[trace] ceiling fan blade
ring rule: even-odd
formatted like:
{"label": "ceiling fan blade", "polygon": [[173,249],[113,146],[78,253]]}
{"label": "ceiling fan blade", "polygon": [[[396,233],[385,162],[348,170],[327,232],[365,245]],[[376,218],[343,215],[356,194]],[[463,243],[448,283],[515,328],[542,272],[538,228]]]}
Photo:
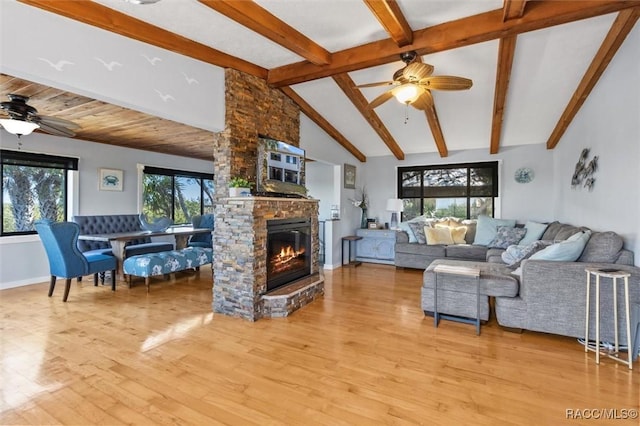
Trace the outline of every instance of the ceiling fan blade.
{"label": "ceiling fan blade", "polygon": [[39,130],[40,130],[53,135],[67,137],[74,137],[76,133],[64,127],[57,127],[53,125],[40,122],[39,125]]}
{"label": "ceiling fan blade", "polygon": [[36,116],[31,120],[39,124],[43,123],[57,127],[64,127],[68,129],[79,129],[80,127],[79,125],[71,121],[55,117],[49,116]]}
{"label": "ceiling fan blade", "polygon": [[364,88],[373,87],[386,86],[398,84],[394,81],[388,81],[384,82],[379,82],[366,84],[354,86],[357,88]]}
{"label": "ceiling fan blade", "polygon": [[418,81],[432,74],[434,69],[432,65],[427,64],[418,62],[413,62],[408,65],[404,68],[403,73],[404,78],[410,81]]}
{"label": "ceiling fan blade", "polygon": [[454,76],[430,76],[432,77],[427,77],[420,80],[418,83],[426,89],[447,90],[464,90],[468,89],[472,87],[472,80],[466,78]]}
{"label": "ceiling fan blade", "polygon": [[432,107],[434,103],[433,104],[433,99],[432,95],[429,90],[424,90],[422,94],[414,101],[410,105],[414,107],[419,110],[426,110]]}
{"label": "ceiling fan blade", "polygon": [[379,106],[390,99],[393,98],[393,91],[394,89],[385,92],[377,97],[368,105],[368,109],[373,109]]}

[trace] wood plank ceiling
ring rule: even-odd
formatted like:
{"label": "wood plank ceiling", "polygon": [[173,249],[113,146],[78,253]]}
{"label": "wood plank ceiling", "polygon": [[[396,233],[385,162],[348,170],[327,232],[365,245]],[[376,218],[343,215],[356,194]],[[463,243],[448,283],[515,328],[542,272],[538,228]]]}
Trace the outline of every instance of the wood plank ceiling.
{"label": "wood plank ceiling", "polygon": [[[499,39],[490,145],[489,150],[492,155],[500,151],[502,126],[517,38],[520,34],[618,11],[618,16],[547,142],[548,149],[554,148],[640,15],[640,2],[602,0],[584,1],[544,1],[504,0],[503,8],[420,29],[411,29],[396,0],[363,0],[388,34],[389,38],[334,52],[330,52],[252,1],[216,0],[198,0],[203,4],[302,57],[304,61],[268,69],[230,55],[91,1],[39,0],[19,0],[20,2],[221,67],[229,67],[263,78],[272,86],[280,88],[295,102],[307,116],[360,161],[366,161],[366,156],[289,86],[331,76],[395,157],[401,161],[405,154],[347,73],[396,61],[401,53],[413,50],[420,56]],[[76,137],[82,139],[211,160],[212,136],[210,132],[111,105],[2,75],[0,87],[3,93],[16,93],[47,98],[47,109],[41,113],[76,121],[82,128]],[[443,158],[449,154],[434,104],[430,102],[424,112],[439,153]]]}

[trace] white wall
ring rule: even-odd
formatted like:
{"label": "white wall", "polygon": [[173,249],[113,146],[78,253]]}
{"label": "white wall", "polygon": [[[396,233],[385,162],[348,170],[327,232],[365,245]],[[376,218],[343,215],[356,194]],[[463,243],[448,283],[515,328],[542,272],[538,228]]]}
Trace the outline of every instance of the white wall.
{"label": "white wall", "polygon": [[[556,216],[558,220],[585,226],[601,231],[615,231],[624,237],[625,247],[635,252],[635,264],[640,266],[640,60],[640,29],[637,25],[622,46],[554,151]],[[572,189],[570,184],[575,165],[583,148],[590,148],[589,160],[594,156],[598,156],[598,167],[595,184],[591,192],[585,189]]]}
{"label": "white wall", "polygon": [[[79,158],[78,185],[76,198],[80,200],[77,209],[69,214],[93,215],[98,214],[130,214],[137,213],[137,163],[169,168],[209,173],[213,173],[213,163],[206,161],[118,147],[105,144],[92,143],[66,138],[34,133],[22,138],[22,150],[26,152],[35,152]],[[49,280],[49,270],[46,256],[37,235],[0,237],[0,289],[41,282]],[[98,191],[98,170],[102,167],[124,170],[124,187],[122,192]],[[18,150],[17,138],[3,130],[0,133],[0,145],[1,149]]]}

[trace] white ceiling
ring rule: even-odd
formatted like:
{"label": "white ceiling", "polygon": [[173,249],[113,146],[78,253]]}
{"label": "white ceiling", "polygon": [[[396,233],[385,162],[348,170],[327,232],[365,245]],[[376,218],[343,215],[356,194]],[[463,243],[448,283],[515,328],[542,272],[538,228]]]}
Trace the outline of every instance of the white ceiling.
{"label": "white ceiling", "polygon": [[[26,78],[215,132],[223,127],[223,72],[217,67],[13,1],[1,0],[2,26],[2,72]],[[616,13],[519,35],[505,110],[501,146],[545,143],[615,18]],[[473,87],[468,91],[434,93],[435,105],[449,151],[490,147],[498,45],[496,40],[424,56],[423,61],[435,67],[434,75],[456,75],[473,79]],[[136,5],[123,0],[96,0],[104,5],[268,69],[301,61],[301,57],[253,32],[194,0],[162,0],[152,5]],[[389,37],[362,0],[255,0],[258,4],[329,51],[334,52]],[[393,155],[334,81],[329,77],[290,86],[366,156]],[[390,100],[375,110],[405,154],[438,152],[423,113]],[[503,7],[501,0],[451,1],[397,0],[413,31]],[[394,71],[404,65],[398,58],[397,62],[348,73],[356,84],[390,80]],[[70,61],[74,64],[58,72],[39,58]],[[370,101],[386,89],[366,88],[361,92]],[[111,71],[99,64],[97,58],[122,63]],[[27,37],[9,37],[21,28],[26,31]],[[153,66],[142,55],[163,59]],[[198,84],[187,84],[186,77],[197,78]],[[161,94],[171,94],[174,99],[160,100]],[[638,43],[638,36],[627,38],[627,43]]]}

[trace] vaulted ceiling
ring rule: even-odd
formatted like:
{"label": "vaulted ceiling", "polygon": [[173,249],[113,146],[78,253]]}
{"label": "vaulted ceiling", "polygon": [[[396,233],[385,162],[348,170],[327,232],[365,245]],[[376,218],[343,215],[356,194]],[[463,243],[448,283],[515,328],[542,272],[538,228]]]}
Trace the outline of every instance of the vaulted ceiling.
{"label": "vaulted ceiling", "polygon": [[[53,0],[19,0],[20,5],[2,4],[3,26],[14,25],[15,18],[40,20],[74,28],[77,40],[64,39],[66,53],[22,52],[9,59],[0,83],[0,94],[19,93],[33,97],[30,102],[42,113],[75,121],[82,126],[77,138],[193,157],[210,159],[211,133],[222,128],[197,117],[204,107],[197,105],[197,92],[183,108],[178,106],[180,90],[174,88],[173,97],[155,88],[154,100],[144,101],[142,80],[120,95],[95,88],[106,82],[100,77],[77,86],[58,61],[65,59],[69,69],[82,65],[80,57],[72,58],[85,44],[94,48],[92,62],[101,61],[113,86],[119,86],[115,72],[126,68],[128,74],[154,80],[148,69],[159,56],[137,61],[97,40],[116,34],[199,61],[175,74],[188,83],[208,84],[208,96],[222,98],[219,67],[231,67],[259,77],[288,94],[301,107],[301,111],[361,162],[369,156],[392,155],[401,160],[409,153],[437,152],[444,157],[452,150],[483,148],[495,154],[504,146],[543,143],[554,148],[628,35],[633,32],[640,13],[640,1],[536,1],[516,0],[450,1],[416,0],[161,0],[154,4],[141,5],[121,0],[73,1]],[[358,88],[363,84],[391,80],[394,72],[404,66],[399,54],[416,50],[421,61],[435,66],[434,75],[459,75],[474,80],[470,91],[432,91],[434,101],[421,110],[390,100],[372,110],[367,105],[389,87]],[[22,23],[30,34],[37,34],[40,28]],[[40,33],[40,44],[55,35]],[[635,36],[626,41],[638,45],[639,37]],[[3,32],[3,50],[8,41]]]}

